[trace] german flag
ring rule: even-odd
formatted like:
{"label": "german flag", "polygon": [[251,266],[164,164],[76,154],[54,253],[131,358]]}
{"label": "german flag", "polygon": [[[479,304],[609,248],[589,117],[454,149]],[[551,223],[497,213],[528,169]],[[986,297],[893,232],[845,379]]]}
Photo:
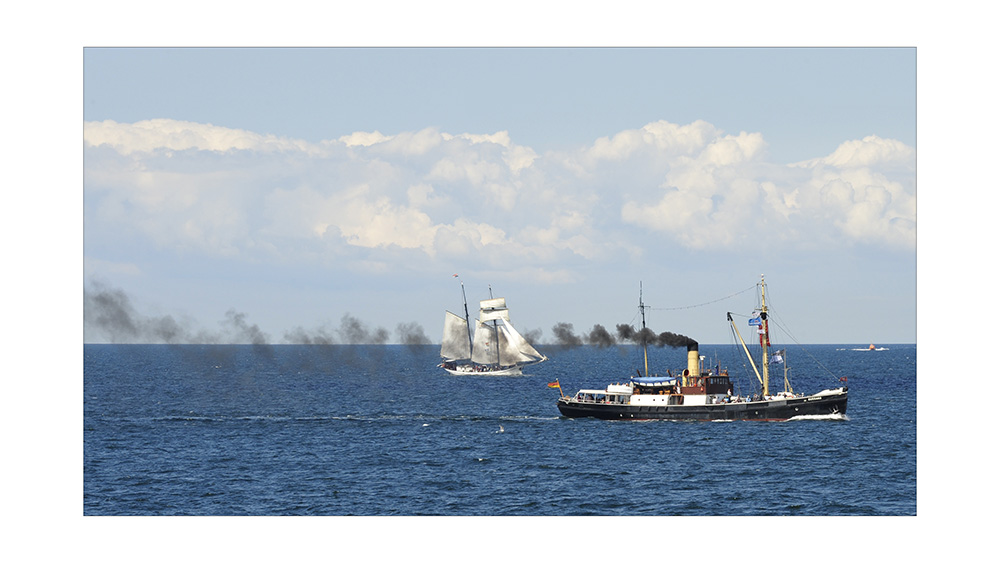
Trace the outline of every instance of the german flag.
{"label": "german flag", "polygon": [[560,388],[561,390],[561,387],[558,381],[557,379],[557,381],[548,383],[547,386],[550,388]]}

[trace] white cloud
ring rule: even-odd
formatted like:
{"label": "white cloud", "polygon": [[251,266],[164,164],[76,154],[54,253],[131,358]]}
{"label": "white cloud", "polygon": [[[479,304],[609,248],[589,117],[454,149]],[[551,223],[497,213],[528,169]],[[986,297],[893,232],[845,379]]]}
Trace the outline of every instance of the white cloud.
{"label": "white cloud", "polygon": [[231,150],[248,150],[261,152],[282,151],[308,151],[316,149],[307,142],[205,124],[165,119],[153,119],[129,124],[108,120],[100,122],[85,122],[84,127],[84,141],[91,146],[109,145],[122,154],[128,155],[137,152],[150,152],[156,150],[182,151],[191,149],[223,152]]}
{"label": "white cloud", "polygon": [[386,155],[421,156],[439,147],[445,140],[435,128],[427,128],[416,132],[404,132],[393,136],[373,146],[384,150]]}
{"label": "white cloud", "polygon": [[392,135],[358,132],[337,139],[313,143],[204,124],[167,120],[151,120],[130,124],[109,121],[85,123],[85,206],[94,219],[85,228],[106,238],[131,233],[165,249],[193,249],[206,255],[259,260],[309,260],[351,255],[350,248],[371,250],[356,267],[369,271],[383,267],[397,252],[413,252],[414,263],[427,259],[480,264],[483,268],[514,264],[545,279],[564,279],[552,265],[569,256],[596,261],[638,256],[669,244],[707,251],[749,248],[763,232],[771,245],[862,243],[912,249],[915,239],[914,149],[896,141],[871,137],[842,143],[834,153],[787,167],[764,161],[766,142],[760,133],[727,134],[702,120],[684,126],[661,121],[598,140],[575,151],[536,154],[533,149],[513,144],[507,132],[448,134],[432,128]]}
{"label": "white cloud", "polygon": [[514,145],[507,148],[503,155],[504,161],[513,173],[516,175],[523,169],[530,167],[538,157],[534,150],[528,147]]}
{"label": "white cloud", "polygon": [[361,146],[366,147],[389,140],[391,137],[382,134],[378,131],[372,132],[355,132],[350,135],[340,137],[339,141],[350,147],[357,146]]}
{"label": "white cloud", "polygon": [[474,144],[485,143],[492,143],[507,147],[512,146],[508,131],[501,131],[493,134],[475,134],[465,133],[458,135],[442,134],[444,139],[449,140],[456,138],[466,139]]}
{"label": "white cloud", "polygon": [[702,150],[708,141],[719,136],[720,131],[706,122],[700,120],[687,125],[679,125],[663,121],[659,121],[648,124],[640,129],[622,131],[610,138],[604,137],[596,140],[586,153],[589,158],[595,160],[625,160],[640,151],[655,150],[661,158],[672,158],[678,156],[694,154]]}
{"label": "white cloud", "polygon": [[366,248],[380,248],[394,245],[405,249],[420,249],[433,254],[433,240],[437,228],[427,215],[416,209],[394,204],[388,197],[372,197],[368,186],[360,185],[324,194],[310,188],[301,187],[294,190],[280,190],[271,194],[267,199],[268,215],[273,221],[267,230],[272,234],[281,234],[286,237],[324,239],[332,234],[343,243]]}
{"label": "white cloud", "polygon": [[803,191],[803,199],[814,207],[820,208],[823,217],[851,242],[882,243],[898,247],[912,247],[915,243],[916,197],[912,190],[906,188],[900,183],[888,180],[885,176],[867,169],[853,168],[844,170],[818,165],[813,168],[813,175],[806,184]]}
{"label": "white cloud", "polygon": [[680,125],[661,120],[645,125],[642,129],[657,147],[661,150],[672,154],[689,155],[696,153],[711,139],[719,136],[722,132],[705,121],[699,120],[687,125]]}
{"label": "white cloud", "polygon": [[[703,136],[701,150],[674,159],[660,187],[659,199],[652,202],[631,198],[622,205],[622,220],[656,232],[667,233],[689,248],[702,249],[747,247],[761,238],[774,242],[813,244],[819,240],[852,242],[912,248],[915,243],[915,198],[912,181],[915,155],[913,150],[899,142],[870,137],[860,141],[845,142],[832,155],[789,166],[769,164],[761,160],[766,144],[760,134],[742,132],[738,135],[720,135],[715,137]],[[904,171],[902,177],[911,179],[908,187],[879,172],[882,168]]]}
{"label": "white cloud", "polygon": [[380,198],[374,202],[357,199],[346,202],[346,205],[330,209],[330,218],[340,230],[342,236],[349,244],[371,248],[383,247],[394,245],[410,249],[420,249],[433,254],[433,243],[438,226],[433,225],[431,219],[425,214],[419,211],[392,204],[388,198]]}
{"label": "white cloud", "polygon": [[749,134],[742,131],[738,136],[725,136],[717,139],[709,144],[699,158],[704,164],[721,167],[734,165],[752,160],[761,154],[765,146],[762,136],[758,133]]}
{"label": "white cloud", "polygon": [[[876,136],[868,136],[861,140],[853,140],[844,142],[830,155],[818,160],[823,164],[838,168],[853,168],[879,166],[910,166],[915,160],[915,150],[899,141],[890,139],[883,139]],[[813,166],[817,161],[811,161]]]}
{"label": "white cloud", "polygon": [[436,251],[447,257],[463,259],[472,256],[482,255],[483,251],[489,246],[504,246],[511,243],[504,231],[492,225],[481,223],[475,223],[466,219],[458,219],[454,224],[441,226],[436,232],[434,246]]}

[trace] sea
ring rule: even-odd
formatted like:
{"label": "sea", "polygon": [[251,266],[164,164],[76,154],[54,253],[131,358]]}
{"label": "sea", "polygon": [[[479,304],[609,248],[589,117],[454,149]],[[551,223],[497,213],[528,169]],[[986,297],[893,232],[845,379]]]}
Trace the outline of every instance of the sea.
{"label": "sea", "polygon": [[[887,345],[871,352],[866,345],[808,345],[787,347],[786,364],[795,392],[815,392],[847,384],[851,394],[846,415],[774,422],[610,421],[562,418],[555,405],[560,394],[625,381],[643,367],[641,350],[633,346],[539,346],[549,360],[526,369],[525,376],[449,375],[440,368],[437,346],[377,345],[83,345],[83,516],[915,516],[917,512],[917,389],[915,344]],[[754,392],[754,380],[742,351],[731,345],[701,345],[706,364],[728,369],[742,395]],[[686,349],[650,348],[650,373],[680,372],[686,365]]]}

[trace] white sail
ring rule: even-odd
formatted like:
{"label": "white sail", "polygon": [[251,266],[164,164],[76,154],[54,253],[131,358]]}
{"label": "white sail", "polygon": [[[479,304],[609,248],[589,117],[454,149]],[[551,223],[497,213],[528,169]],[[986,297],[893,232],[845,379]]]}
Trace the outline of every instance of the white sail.
{"label": "white sail", "polygon": [[481,366],[493,366],[481,371],[491,373],[499,373],[505,370],[521,371],[518,366],[543,361],[547,358],[540,353],[518,333],[510,323],[509,311],[503,297],[480,301],[480,318],[476,320],[471,356],[468,353],[468,337],[466,320],[446,311],[445,334],[442,343],[442,356],[449,360],[460,359],[471,359],[472,363]]}
{"label": "white sail", "polygon": [[445,316],[444,331],[441,348],[441,356],[449,361],[462,360],[467,360],[470,358],[468,324],[465,319],[446,310]]}
{"label": "white sail", "polygon": [[508,321],[503,320],[495,327],[478,321],[472,358],[474,362],[482,364],[498,364],[505,366],[537,362],[547,359],[525,340]]}
{"label": "white sail", "polygon": [[494,320],[503,320],[510,321],[509,312],[506,308],[501,310],[497,310],[481,311],[479,321],[483,323]]}
{"label": "white sail", "polygon": [[494,320],[499,320],[503,319],[509,321],[509,311],[506,306],[504,298],[493,298],[495,299],[484,300],[480,302],[480,316],[479,321],[483,323]]}
{"label": "white sail", "polygon": [[497,364],[498,362],[496,337],[499,332],[492,326],[477,320],[472,356],[472,361],[479,364]]}
{"label": "white sail", "polygon": [[493,298],[486,300],[480,301],[480,310],[491,309],[506,309],[505,299],[501,297],[502,298]]}
{"label": "white sail", "polygon": [[540,353],[521,335],[514,328],[507,320],[503,320],[501,329],[502,333],[505,337],[501,341],[501,363],[505,365],[510,364],[516,364],[534,362],[538,362],[547,358]]}

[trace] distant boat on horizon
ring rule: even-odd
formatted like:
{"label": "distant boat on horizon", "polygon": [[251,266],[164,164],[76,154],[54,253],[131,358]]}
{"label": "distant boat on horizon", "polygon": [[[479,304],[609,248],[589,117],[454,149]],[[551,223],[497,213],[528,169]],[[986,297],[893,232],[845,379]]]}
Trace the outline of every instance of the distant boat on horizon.
{"label": "distant boat on horizon", "polygon": [[870,344],[870,346],[866,348],[853,348],[850,350],[857,351],[884,351],[889,350],[889,348],[883,347],[877,347],[876,348],[874,344]]}

